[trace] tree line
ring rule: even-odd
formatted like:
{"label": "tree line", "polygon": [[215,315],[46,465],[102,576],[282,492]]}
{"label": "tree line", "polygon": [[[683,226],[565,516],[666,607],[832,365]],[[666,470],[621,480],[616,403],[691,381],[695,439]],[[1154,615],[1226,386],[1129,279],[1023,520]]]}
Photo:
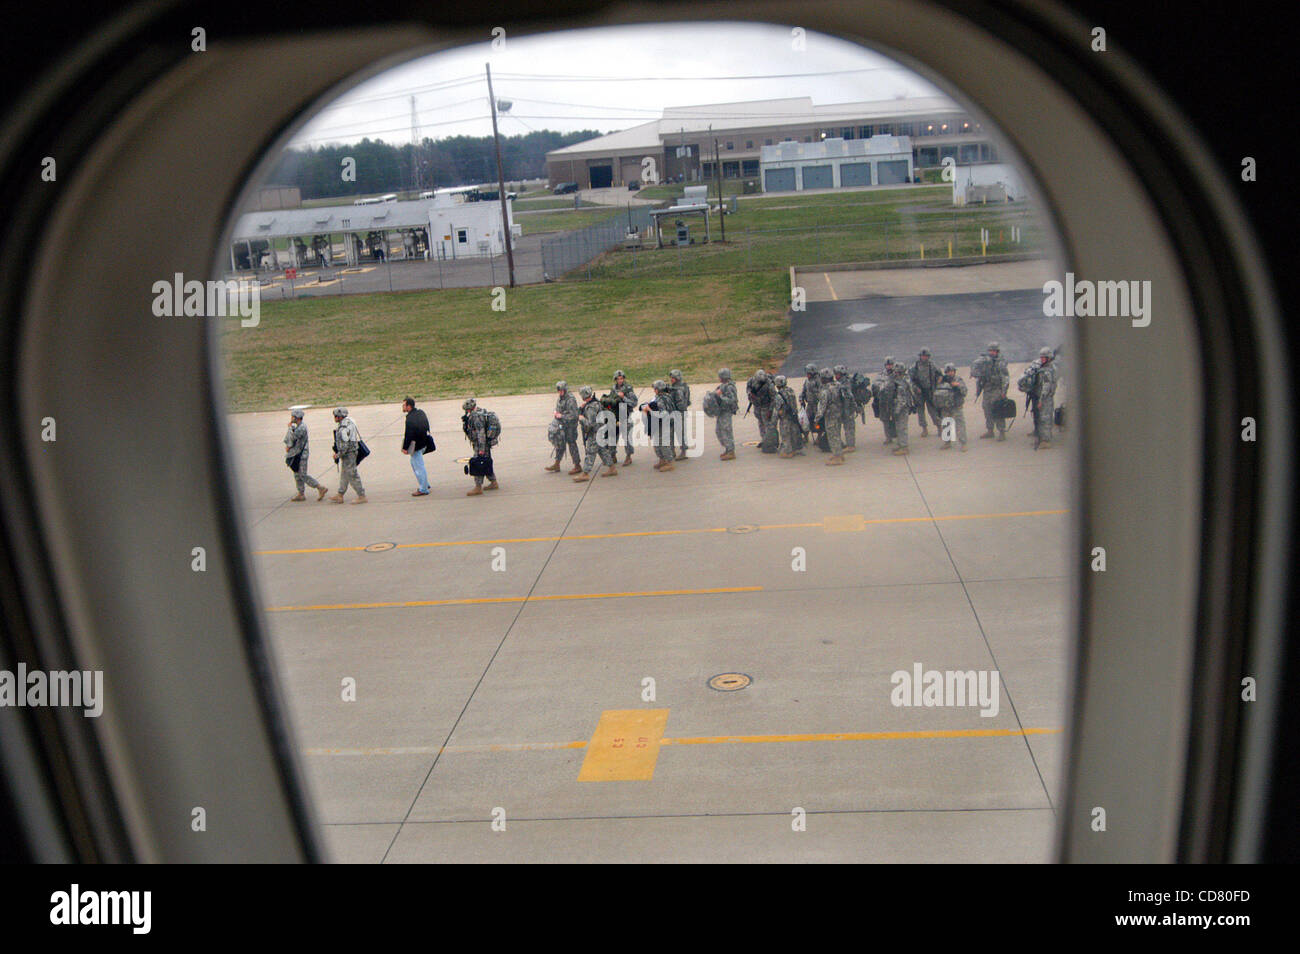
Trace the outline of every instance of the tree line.
{"label": "tree line", "polygon": [[[400,146],[366,138],[351,144],[286,149],[272,175],[269,186],[298,186],[303,199],[355,196],[411,190],[425,190],[495,181],[497,176],[493,137],[458,136],[436,140],[426,138],[416,147],[409,143]],[[603,135],[595,130],[560,133],[547,129],[501,138],[502,162],[506,181],[545,177],[546,152]],[[355,181],[343,180],[344,160],[349,157],[355,161]]]}

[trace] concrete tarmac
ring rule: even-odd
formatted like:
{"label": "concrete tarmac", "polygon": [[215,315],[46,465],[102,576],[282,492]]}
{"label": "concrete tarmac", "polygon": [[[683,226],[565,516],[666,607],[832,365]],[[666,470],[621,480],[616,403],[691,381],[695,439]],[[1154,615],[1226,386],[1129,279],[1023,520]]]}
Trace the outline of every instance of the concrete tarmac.
{"label": "concrete tarmac", "polygon": [[[482,399],[503,421],[503,437],[494,454],[500,490],[469,498],[459,400],[424,403],[439,450],[426,459],[433,493],[417,499],[409,459],[398,451],[404,422],[398,405],[351,408],[372,455],[360,468],[369,503],[289,502],[294,487],[281,452],[288,411],[231,416],[239,485],[267,624],[325,842],[340,861],[917,861],[1049,861],[1064,755],[1071,515],[1067,513],[1068,440],[1035,453],[1022,420],[1004,442],[981,440],[982,414],[968,399],[969,451],[943,451],[912,422],[910,456],[891,456],[870,411],[844,467],[829,467],[815,447],[793,461],[758,453],[754,416],[735,420],[739,459],[724,463],[707,418],[700,455],[659,473],[650,447],[637,447],[633,465],[585,484],[544,470],[554,396],[545,394]],[[996,692],[949,705],[900,705],[899,676],[924,671],[997,674]],[[312,472],[336,490],[329,407],[308,410]],[[719,692],[708,681],[727,672],[749,677],[748,687]],[[692,384],[696,407],[709,384]]]}

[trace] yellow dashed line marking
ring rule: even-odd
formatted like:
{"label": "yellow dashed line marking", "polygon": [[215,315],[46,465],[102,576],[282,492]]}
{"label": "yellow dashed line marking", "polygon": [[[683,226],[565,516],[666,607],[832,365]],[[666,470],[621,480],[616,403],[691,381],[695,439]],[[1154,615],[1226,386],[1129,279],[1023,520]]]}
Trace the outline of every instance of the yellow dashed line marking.
{"label": "yellow dashed line marking", "polygon": [[459,605],[600,599],[689,595],[703,595],[750,592],[759,592],[764,588],[760,586],[744,586],[695,589],[681,589],[600,593],[468,598],[390,602],[323,604],[296,606],[267,607],[266,612],[323,611],[390,608],[404,608]]}
{"label": "yellow dashed line marking", "polygon": [[[1055,734],[1061,733],[1063,728],[1031,727],[1020,729],[978,729],[786,734],[659,738],[655,744],[659,747],[665,746],[809,742],[872,741],[1007,737]],[[328,748],[308,748],[303,750],[306,755],[317,756],[424,755],[583,749],[591,745],[588,741],[579,740],[568,742],[458,745],[440,747]],[[616,712],[648,713],[661,712],[667,714],[666,710],[621,710]]]}
{"label": "yellow dashed line marking", "polygon": [[[1043,516],[1068,514],[1068,509],[1017,512],[867,519],[861,515],[829,516],[820,521],[763,525],[758,526],[759,530],[820,528],[833,532],[864,529],[868,526],[886,524]],[[577,535],[425,542],[398,544],[392,549],[407,549],[470,546],[483,546],[519,543],[531,543],[697,534],[725,534],[729,529],[725,527],[711,527],[670,530],[638,531]],[[262,550],[253,552],[257,555],[289,555],[342,552],[364,552],[365,546]]]}
{"label": "yellow dashed line marking", "polygon": [[585,758],[577,781],[618,781],[652,780],[669,709],[648,709],[644,710],[607,710],[603,712],[592,738],[588,744]]}

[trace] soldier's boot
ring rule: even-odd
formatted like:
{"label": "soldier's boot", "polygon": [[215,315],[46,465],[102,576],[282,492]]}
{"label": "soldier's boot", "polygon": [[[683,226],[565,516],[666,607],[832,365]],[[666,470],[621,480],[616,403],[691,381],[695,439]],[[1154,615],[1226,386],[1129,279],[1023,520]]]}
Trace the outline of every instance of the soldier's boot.
{"label": "soldier's boot", "polygon": [[354,505],[368,503],[366,495],[360,495],[351,503]]}
{"label": "soldier's boot", "polygon": [[683,461],[687,459],[687,454],[685,448],[677,452],[675,456],[675,460]]}
{"label": "soldier's boot", "polygon": [[575,465],[572,469],[567,472],[570,476],[582,473],[582,466]]}
{"label": "soldier's boot", "polygon": [[967,452],[968,449],[966,444],[963,442],[960,446],[960,451],[963,452]]}
{"label": "soldier's boot", "polygon": [[882,443],[883,446],[888,446],[894,443],[894,439],[886,438]]}
{"label": "soldier's boot", "polygon": [[906,456],[909,452],[907,447],[898,447],[891,453],[895,456]]}
{"label": "soldier's boot", "polygon": [[622,465],[624,467],[632,465],[632,451],[625,451],[625,458]]}
{"label": "soldier's boot", "polygon": [[610,464],[604,472],[602,476],[611,477],[615,477],[619,475],[619,472],[616,464]]}
{"label": "soldier's boot", "polygon": [[299,492],[296,496],[290,498],[290,501],[303,501],[306,499],[303,493]]}
{"label": "soldier's boot", "polygon": [[999,431],[996,438],[996,441],[1001,442],[1006,440],[1006,436],[1005,431]]}
{"label": "soldier's boot", "polygon": [[328,492],[328,488],[324,485],[320,485],[317,489],[318,489],[318,502],[325,497]]}
{"label": "soldier's boot", "polygon": [[985,439],[994,437],[994,432],[991,428],[984,433],[980,435],[980,439]]}
{"label": "soldier's boot", "polygon": [[952,442],[948,441],[944,441],[941,446],[941,450],[952,450]]}
{"label": "soldier's boot", "polygon": [[782,459],[793,459],[795,456],[795,454],[791,452],[785,452],[787,453],[782,453],[778,456]]}
{"label": "soldier's boot", "polygon": [[920,437],[928,437],[928,431],[924,423],[921,427]]}
{"label": "soldier's boot", "polygon": [[573,477],[573,482],[586,482],[591,480],[591,475],[585,473],[581,473],[577,476]]}
{"label": "soldier's boot", "polygon": [[337,493],[329,498],[331,502],[341,504],[344,502],[344,498],[341,493]]}
{"label": "soldier's boot", "polygon": [[843,453],[851,453],[856,451],[856,445],[848,445],[843,448]]}
{"label": "soldier's boot", "polygon": [[1050,448],[1052,445],[1052,441],[1049,439],[1045,439],[1040,441],[1036,447],[1036,449],[1045,448]]}
{"label": "soldier's boot", "polygon": [[664,462],[662,459],[657,459],[655,464],[653,465],[653,469],[657,470],[661,470],[663,466]]}
{"label": "soldier's boot", "polygon": [[721,455],[720,456],[720,460],[726,461],[731,460],[735,460],[736,456],[734,451],[728,451]]}
{"label": "soldier's boot", "polygon": [[556,462],[544,468],[544,471],[549,472],[557,472],[560,470],[560,466],[559,462]]}
{"label": "soldier's boot", "polygon": [[466,495],[471,496],[482,495],[484,491],[482,487],[476,485],[472,490],[468,491]]}
{"label": "soldier's boot", "polygon": [[670,471],[676,468],[672,460],[665,460],[662,465],[659,469],[662,471]]}
{"label": "soldier's boot", "polygon": [[492,479],[488,485],[484,489],[488,491],[493,491],[499,489],[499,485],[496,479]]}
{"label": "soldier's boot", "polygon": [[827,466],[837,466],[845,464],[845,458],[841,455],[834,455],[824,464]]}

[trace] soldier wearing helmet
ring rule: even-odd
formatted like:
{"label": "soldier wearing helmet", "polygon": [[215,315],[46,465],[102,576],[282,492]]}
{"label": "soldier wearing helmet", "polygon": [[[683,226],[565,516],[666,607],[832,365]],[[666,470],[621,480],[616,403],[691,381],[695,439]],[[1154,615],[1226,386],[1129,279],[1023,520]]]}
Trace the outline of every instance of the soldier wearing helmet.
{"label": "soldier wearing helmet", "polygon": [[293,473],[297,491],[297,495],[289,499],[293,501],[305,501],[304,487],[308,486],[318,490],[318,502],[329,492],[326,486],[317,482],[308,472],[309,446],[307,427],[304,422],[304,408],[295,406],[291,410],[291,417],[284,441],[286,462]]}
{"label": "soldier wearing helmet", "polygon": [[891,369],[890,379],[886,384],[882,394],[885,405],[891,409],[895,447],[892,453],[898,457],[908,454],[908,434],[910,414],[916,409],[916,392],[905,365],[901,363],[895,363]]}
{"label": "soldier wearing helmet", "polygon": [[625,450],[625,458],[622,466],[631,466],[633,453],[631,416],[636,406],[636,391],[628,382],[623,370],[617,370],[614,375],[612,393],[622,397],[623,402],[618,411],[618,440],[614,448],[616,458],[617,443],[623,443]]}
{"label": "soldier wearing helmet", "polygon": [[843,453],[856,452],[856,418],[863,410],[853,393],[851,377],[845,365],[840,364],[833,367],[833,374],[835,385],[843,391],[842,402],[845,410],[841,423]]}
{"label": "soldier wearing helmet", "polygon": [[462,417],[463,431],[467,440],[471,443],[476,457],[484,459],[484,473],[472,475],[475,481],[475,488],[467,492],[468,497],[484,494],[483,482],[486,477],[490,482],[486,489],[490,491],[499,489],[490,450],[499,440],[500,422],[493,412],[478,407],[475,399],[471,398],[464,401],[462,407],[464,413]]}
{"label": "soldier wearing helmet", "polygon": [[800,394],[800,404],[809,420],[810,425],[816,416],[820,399],[821,384],[816,364],[808,363],[805,367],[805,379]]}
{"label": "soldier wearing helmet", "polygon": [[1039,353],[1038,365],[1035,369],[1035,378],[1037,387],[1034,450],[1050,447],[1052,442],[1055,408],[1055,397],[1058,383],[1059,371],[1055,363],[1055,355],[1050,347],[1042,347]]}
{"label": "soldier wearing helmet", "polygon": [[334,460],[340,464],[340,486],[336,495],[330,497],[331,501],[340,504],[344,502],[344,497],[350,485],[355,489],[357,496],[353,503],[359,505],[368,501],[357,468],[357,456],[360,448],[361,436],[356,425],[348,415],[348,410],[344,407],[337,407],[333,413],[336,424],[334,435]]}
{"label": "soldier wearing helmet", "polygon": [[819,373],[821,388],[817,413],[816,417],[827,439],[831,454],[830,459],[826,462],[826,466],[837,466],[845,463],[841,433],[842,427],[842,420],[846,413],[843,390],[836,384],[833,372],[830,368],[822,368]]}
{"label": "soldier wearing helmet", "polygon": [[670,442],[671,434],[669,422],[675,410],[672,398],[672,391],[664,380],[656,380],[653,385],[655,393],[654,399],[641,405],[640,410],[646,413],[647,419],[646,429],[658,459],[653,468],[660,471],[669,471],[674,469],[673,456],[673,448]]}
{"label": "soldier wearing helmet", "polygon": [[963,407],[967,392],[967,386],[957,375],[957,369],[954,363],[945,364],[942,377],[934,392],[935,403],[942,418],[940,424],[941,450],[950,450],[954,443],[959,443],[961,452],[967,451],[967,434]]}
{"label": "soldier wearing helmet", "polygon": [[1001,354],[998,342],[989,342],[985,355],[976,358],[972,365],[972,375],[977,385],[976,396],[984,395],[982,403],[987,428],[981,439],[993,438],[996,427],[998,441],[1005,441],[1006,424],[1005,418],[995,417],[993,412],[995,403],[1005,397],[1011,380],[1006,360]]}
{"label": "soldier wearing helmet", "polygon": [[715,432],[723,451],[719,460],[729,461],[735,459],[735,445],[733,429],[733,415],[739,411],[738,402],[738,393],[729,368],[723,368],[718,371],[719,385],[714,389],[719,401],[719,412],[716,419]]}
{"label": "soldier wearing helmet", "polygon": [[884,432],[884,439],[883,444],[887,447],[894,443],[893,414],[892,407],[885,404],[886,394],[892,394],[892,389],[887,390],[886,387],[892,379],[892,372],[895,362],[894,356],[887,356],[884,361],[882,373],[875,378],[872,383],[872,402],[873,414],[881,421]]}
{"label": "soldier wearing helmet", "polygon": [[584,445],[584,456],[581,474],[573,478],[576,483],[590,481],[597,455],[606,469],[604,476],[618,476],[616,456],[617,442],[615,423],[596,397],[594,389],[589,386],[582,386],[578,392],[582,402],[579,419]]}
{"label": "soldier wearing helmet", "polygon": [[678,369],[673,369],[670,373],[668,383],[673,395],[675,413],[671,420],[672,439],[669,443],[675,448],[679,447],[676,453],[676,460],[687,460],[687,436],[685,427],[687,410],[691,403],[690,387],[684,381],[682,372]]}
{"label": "soldier wearing helmet", "polygon": [[798,403],[793,389],[789,387],[785,376],[778,374],[774,379],[775,395],[772,410],[772,421],[778,432],[779,438],[779,453],[782,458],[789,459],[796,456],[795,435],[801,431],[798,419]]}
{"label": "soldier wearing helmet", "polygon": [[747,383],[747,395],[750,405],[754,410],[759,429],[760,444],[766,443],[767,432],[771,424],[771,408],[775,393],[774,387],[766,371],[759,368]]}
{"label": "soldier wearing helmet", "polygon": [[553,419],[561,421],[562,431],[562,441],[558,446],[555,460],[543,470],[550,472],[559,472],[567,449],[571,457],[574,465],[568,473],[573,476],[582,472],[577,446],[579,409],[576,399],[569,391],[566,380],[556,381],[557,400]]}
{"label": "soldier wearing helmet", "polygon": [[942,374],[933,362],[930,348],[922,348],[919,353],[917,362],[912,366],[910,373],[912,382],[920,392],[917,402],[917,411],[922,437],[928,436],[926,417],[927,410],[937,430],[941,424],[934,397],[934,390],[942,378]]}

